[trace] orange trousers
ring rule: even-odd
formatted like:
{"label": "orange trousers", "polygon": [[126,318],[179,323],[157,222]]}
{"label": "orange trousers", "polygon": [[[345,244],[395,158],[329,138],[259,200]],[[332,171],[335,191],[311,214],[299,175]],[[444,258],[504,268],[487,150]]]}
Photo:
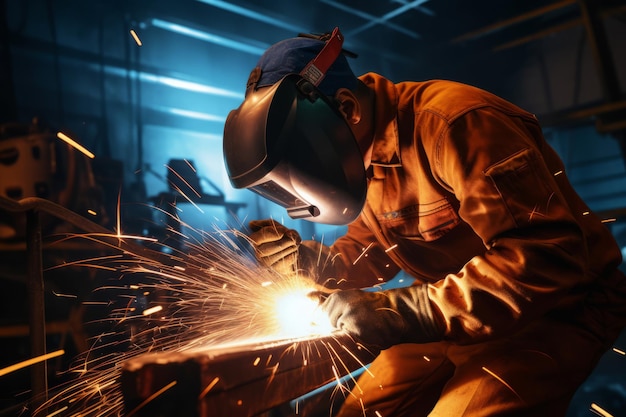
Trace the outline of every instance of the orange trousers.
{"label": "orange trousers", "polygon": [[556,417],[565,415],[572,397],[613,341],[602,341],[584,328],[551,320],[542,320],[511,336],[494,341],[461,346],[443,342],[424,344],[408,344],[398,345],[384,351],[373,361],[368,371],[362,374],[335,417],[464,417],[493,416]]}

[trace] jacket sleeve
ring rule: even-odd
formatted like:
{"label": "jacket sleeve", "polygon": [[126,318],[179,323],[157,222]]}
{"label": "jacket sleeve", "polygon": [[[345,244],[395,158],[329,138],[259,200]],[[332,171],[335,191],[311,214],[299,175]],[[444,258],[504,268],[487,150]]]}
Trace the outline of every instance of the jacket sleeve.
{"label": "jacket sleeve", "polygon": [[445,337],[456,342],[473,342],[512,332],[528,322],[553,310],[571,307],[583,298],[587,287],[593,279],[588,270],[588,253],[583,232],[557,184],[555,176],[564,175],[563,167],[557,159],[548,167],[543,155],[549,145],[542,140],[540,127],[530,115],[510,115],[493,108],[472,110],[446,126],[431,149],[431,157],[434,162],[433,170],[439,182],[455,194],[460,203],[459,214],[483,241],[487,249],[484,255],[473,257],[458,273],[450,274],[429,286],[429,297],[445,329]]}
{"label": "jacket sleeve", "polygon": [[329,247],[314,241],[304,241],[300,247],[299,261],[303,268],[307,270],[319,284],[332,289],[350,289],[371,287],[384,282],[394,277],[401,270],[389,257],[377,242],[375,237],[359,217],[359,218],[349,225],[347,233],[338,239]]}

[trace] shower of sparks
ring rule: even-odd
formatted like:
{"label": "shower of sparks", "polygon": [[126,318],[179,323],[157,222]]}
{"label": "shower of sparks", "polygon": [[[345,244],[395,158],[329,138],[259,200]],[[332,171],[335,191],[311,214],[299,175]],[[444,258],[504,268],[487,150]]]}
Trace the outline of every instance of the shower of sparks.
{"label": "shower of sparks", "polygon": [[130,33],[131,35],[135,41],[138,46],[142,46],[142,43],[139,37],[136,32],[132,29],[131,28]]}
{"label": "shower of sparks", "polygon": [[[112,251],[110,255],[71,261],[48,268],[78,267],[95,268],[111,276],[111,282],[96,288],[90,298],[81,301],[84,308],[106,308],[106,316],[92,324],[105,327],[89,341],[91,348],[76,358],[66,374],[76,376],[46,392],[48,400],[31,414],[36,417],[48,416],[54,413],[64,416],[118,416],[125,412],[120,380],[123,362],[150,352],[191,352],[228,346],[288,339],[313,342],[322,336],[332,335],[333,330],[326,314],[321,312],[318,304],[307,295],[318,287],[308,276],[284,275],[258,264],[246,236],[237,230],[218,230],[185,236],[178,234],[183,248],[167,246],[154,239],[123,234],[119,227],[109,235],[97,234],[66,235],[62,240],[83,239]],[[205,396],[219,381],[215,380],[202,390]],[[142,246],[130,246],[139,244],[151,246],[151,251],[144,252]],[[333,366],[345,369],[339,361]],[[303,358],[304,365],[309,359]]]}
{"label": "shower of sparks", "polygon": [[61,132],[57,132],[57,137],[65,142],[82,153],[88,157],[92,159],[95,158],[95,155],[84,147],[71,138],[65,134]]}
{"label": "shower of sparks", "polygon": [[65,353],[64,350],[60,350],[53,352],[23,361],[4,368],[0,369],[0,377],[10,373],[18,370],[47,360],[53,358],[63,355]]}

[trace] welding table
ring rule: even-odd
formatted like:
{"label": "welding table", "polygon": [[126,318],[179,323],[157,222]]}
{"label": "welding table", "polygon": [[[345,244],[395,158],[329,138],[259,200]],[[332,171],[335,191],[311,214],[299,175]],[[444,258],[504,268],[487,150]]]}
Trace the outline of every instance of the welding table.
{"label": "welding table", "polygon": [[127,417],[135,416],[164,417],[248,417],[260,415],[329,383],[368,364],[379,352],[365,349],[343,334],[314,339],[280,341],[211,348],[182,353],[155,353],[133,358],[123,364],[121,383]]}

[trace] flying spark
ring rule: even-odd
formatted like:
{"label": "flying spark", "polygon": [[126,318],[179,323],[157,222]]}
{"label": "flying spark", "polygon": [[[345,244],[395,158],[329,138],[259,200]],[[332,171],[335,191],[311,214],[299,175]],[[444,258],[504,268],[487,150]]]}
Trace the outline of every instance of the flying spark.
{"label": "flying spark", "polygon": [[131,29],[130,32],[131,35],[135,41],[138,46],[142,46],[142,43],[139,37],[135,31],[136,30]]}
{"label": "flying spark", "polygon": [[10,373],[43,361],[63,355],[66,352],[63,350],[57,350],[57,351],[46,354],[33,358],[20,362],[4,368],[0,369],[0,377]]}
{"label": "flying spark", "polygon": [[68,136],[62,132],[58,132],[57,137],[65,142],[82,153],[88,157],[92,159],[95,158],[95,155],[84,147]]}
{"label": "flying spark", "polygon": [[504,385],[522,401],[524,401],[523,400],[511,386],[503,379],[495,373],[487,368],[483,366],[482,370],[486,372]]}
{"label": "flying spark", "polygon": [[209,392],[219,381],[219,377],[215,377],[209,385],[200,393],[199,398],[200,399],[206,396]]}
{"label": "flying spark", "polygon": [[396,247],[397,249],[398,244],[395,244],[390,247],[386,249],[385,248],[385,253],[386,253],[395,249]]}
{"label": "flying spark", "polygon": [[177,384],[177,381],[172,381],[172,382],[163,387],[162,389],[156,392],[139,405],[137,407],[126,414],[126,417],[130,417],[135,414],[136,414],[138,410],[139,410],[155,398],[161,395],[168,390]]}
{"label": "flying spark", "polygon": [[354,260],[353,265],[355,265],[362,257],[366,256],[368,250],[373,246],[374,242],[372,242],[365,248],[363,248],[362,253]]}
{"label": "flying spark", "polygon": [[[77,357],[67,373],[78,375],[68,382],[52,388],[47,394],[49,400],[33,412],[33,416],[40,417],[54,413],[70,416],[115,416],[123,414],[124,404],[121,388],[121,363],[150,352],[189,352],[231,345],[268,342],[287,339],[302,340],[312,343],[321,336],[332,335],[336,330],[308,294],[319,287],[308,276],[284,275],[258,264],[246,236],[237,230],[219,230],[183,237],[184,248],[166,246],[155,239],[121,233],[119,218],[117,231],[110,234],[78,234],[66,236],[62,240],[81,239],[101,245],[114,254],[69,262],[49,268],[76,267],[96,268],[111,275],[112,284],[98,287],[90,298],[82,301],[84,308],[106,308],[109,313],[93,324],[113,331],[102,331],[92,339],[91,348]],[[156,247],[156,251],[142,251],[138,241]],[[205,396],[219,381],[215,380],[202,390]],[[140,413],[137,407],[126,416]],[[309,359],[305,357],[302,361],[306,366]]]}
{"label": "flying spark", "polygon": [[591,406],[590,410],[597,414],[598,415],[604,417],[613,417],[613,415],[608,412],[601,407],[594,403],[592,403]]}
{"label": "flying spark", "polygon": [[[145,316],[147,316],[163,310],[163,307],[161,306],[156,306],[151,308],[150,308],[143,311],[142,314]],[[144,295],[146,295],[145,293]]]}

